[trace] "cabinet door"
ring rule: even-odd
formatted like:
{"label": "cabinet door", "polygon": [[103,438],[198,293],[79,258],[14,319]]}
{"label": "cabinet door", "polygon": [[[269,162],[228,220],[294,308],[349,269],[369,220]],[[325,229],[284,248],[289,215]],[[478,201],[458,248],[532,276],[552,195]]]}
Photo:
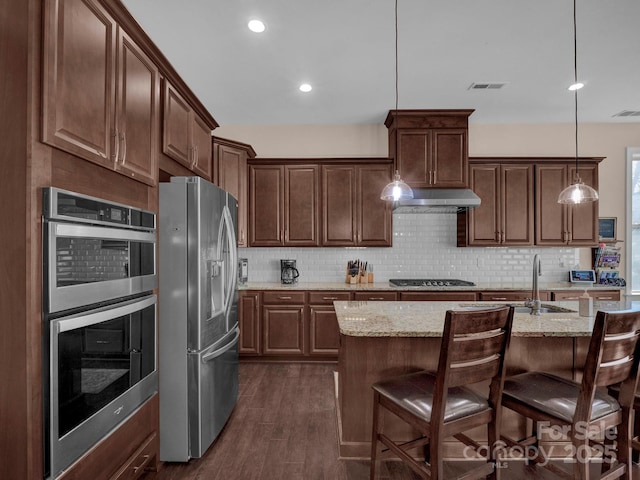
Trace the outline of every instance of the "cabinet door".
{"label": "cabinet door", "polygon": [[116,118],[116,133],[118,143],[115,150],[116,169],[126,175],[153,186],[157,184],[158,166],[159,105],[160,91],[158,68],[126,34],[122,29],[118,29],[118,78]]}
{"label": "cabinet door", "polygon": [[246,154],[243,150],[224,145],[215,145],[215,151],[214,156],[216,160],[218,172],[218,185],[238,199],[238,212],[237,239],[239,247],[247,247],[247,195],[246,191],[247,177],[247,159]]}
{"label": "cabinet door", "polygon": [[431,186],[431,172],[430,157],[432,148],[430,131],[427,129],[412,129],[408,130],[400,129],[397,131],[398,149],[396,163],[396,167],[399,172],[402,180],[412,187],[427,187]]}
{"label": "cabinet door", "polygon": [[284,190],[283,182],[284,176],[284,167],[279,165],[251,165],[250,170],[250,204],[249,214],[250,218],[250,246],[282,246]]}
{"label": "cabinet door", "polygon": [[47,0],[45,6],[43,56],[43,142],[82,158],[110,168],[114,166],[113,146],[116,141],[113,130],[115,97],[116,24],[99,3],[92,0]]}
{"label": "cabinet door", "polygon": [[566,244],[568,240],[567,215],[567,209],[564,205],[557,203],[558,196],[567,185],[567,169],[565,165],[537,165],[535,169],[536,175],[536,245],[547,245],[554,246]]}
{"label": "cabinet door", "polygon": [[391,181],[391,165],[385,165],[357,166],[357,183],[356,194],[357,206],[356,210],[357,216],[357,246],[392,246],[392,212],[391,203],[380,199],[380,193],[386,184]]}
{"label": "cabinet door", "polygon": [[533,179],[533,165],[501,165],[501,195],[500,199],[502,223],[502,245],[534,245],[534,202]]}
{"label": "cabinet door", "polygon": [[192,160],[193,164],[191,168],[198,176],[210,181],[212,178],[212,153],[211,155],[212,141],[211,130],[201,118],[201,117],[192,111]]}
{"label": "cabinet door", "polygon": [[432,177],[431,186],[435,187],[452,188],[465,188],[468,184],[467,174],[468,168],[467,137],[467,131],[464,129],[432,129],[432,139],[431,162]]}
{"label": "cabinet door", "polygon": [[322,203],[323,235],[322,246],[356,246],[356,170],[354,166],[323,165],[322,170]]}
{"label": "cabinet door", "polygon": [[319,233],[320,220],[319,167],[315,165],[307,165],[305,166],[284,166],[284,173],[284,245],[293,246],[319,246],[320,242]]}
{"label": "cabinet door", "polygon": [[492,246],[499,245],[501,241],[502,222],[501,217],[500,200],[501,196],[500,165],[496,164],[474,164],[469,167],[470,173],[470,188],[482,199],[479,207],[469,210],[468,215],[468,227],[469,235],[468,244],[475,246]]}
{"label": "cabinet door", "polygon": [[190,169],[192,168],[192,147],[191,142],[192,134],[191,130],[192,126],[191,121],[191,108],[183,98],[173,87],[170,83],[165,80],[164,85],[163,136],[163,153]]}
{"label": "cabinet door", "polygon": [[318,305],[314,306],[310,306],[309,329],[309,355],[337,355],[340,343],[340,338],[339,329],[336,312],[333,306],[323,306]]}
{"label": "cabinet door", "polygon": [[304,342],[305,334],[305,330],[304,305],[298,306],[263,306],[262,326],[263,330],[263,354],[270,355],[301,355],[305,354]]}
{"label": "cabinet door", "polygon": [[240,335],[239,354],[260,354],[260,337],[259,300],[259,293],[240,292],[239,297],[239,321]]}
{"label": "cabinet door", "polygon": [[[593,246],[597,245],[599,241],[598,230],[599,202],[591,202],[587,203],[567,206],[570,237],[569,242],[570,245],[582,245]],[[598,165],[579,165],[579,174],[583,182],[587,185],[597,188],[598,184]],[[573,182],[575,171],[575,166],[568,167],[568,176],[569,184]]]}

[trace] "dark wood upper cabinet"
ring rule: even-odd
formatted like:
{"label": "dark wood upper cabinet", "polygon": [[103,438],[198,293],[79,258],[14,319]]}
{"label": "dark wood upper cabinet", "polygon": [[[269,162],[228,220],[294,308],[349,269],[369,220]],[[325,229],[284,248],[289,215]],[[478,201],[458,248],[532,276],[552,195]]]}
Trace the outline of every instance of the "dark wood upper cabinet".
{"label": "dark wood upper cabinet", "polygon": [[468,211],[468,237],[467,241],[469,246],[498,246],[533,245],[534,241],[534,180],[533,164],[524,164],[471,163],[469,169],[470,187],[481,199],[481,205]]}
{"label": "dark wood upper cabinet", "polygon": [[323,246],[353,246],[357,244],[356,208],[357,204],[356,189],[356,168],[351,165],[322,165],[322,190]]}
{"label": "dark wood upper cabinet", "polygon": [[[569,162],[564,164],[542,165],[536,165],[536,244],[551,246],[565,245],[582,246],[596,246],[599,240],[598,231],[599,202],[571,205],[558,204],[557,199],[561,191],[572,183],[575,170],[575,163]],[[584,159],[579,161],[579,171],[582,181],[598,190],[598,163],[602,159]]]}
{"label": "dark wood upper cabinet", "polygon": [[160,75],[157,67],[131,39],[122,29],[118,29],[118,82],[116,100],[116,133],[118,137],[118,149],[116,153],[116,170],[151,185],[157,185],[160,124]]}
{"label": "dark wood upper cabinet", "polygon": [[404,181],[412,187],[433,188],[465,188],[468,184],[468,117],[474,110],[397,110],[391,110],[384,123],[389,130],[389,157],[393,158],[395,167]]}
{"label": "dark wood upper cabinet", "polygon": [[285,178],[284,185],[284,245],[293,246],[318,246],[320,239],[319,233],[320,197],[319,172],[320,167],[316,165],[301,165],[297,166],[285,166],[284,171]]}
{"label": "dark wood upper cabinet", "polygon": [[55,3],[45,2],[43,61],[42,128],[43,142],[72,154],[153,186],[157,184],[159,117],[159,72],[154,63],[119,26],[103,6],[94,0],[62,0]]}
{"label": "dark wood upper cabinet", "polygon": [[233,195],[238,201],[237,232],[237,243],[239,247],[246,247],[248,243],[248,227],[247,220],[248,216],[247,167],[247,160],[257,155],[250,145],[218,137],[213,137],[213,181],[222,188]]}
{"label": "dark wood upper cabinet", "polygon": [[280,164],[258,165],[249,166],[250,246],[319,246],[319,217],[320,213],[319,176],[319,167],[315,165],[284,165]]}
{"label": "dark wood upper cabinet", "polygon": [[380,195],[384,187],[392,178],[391,165],[385,164],[376,164],[372,165],[358,165],[356,169],[356,197],[357,207],[356,212],[357,242],[358,246],[392,246],[392,207],[391,203],[380,199]]}
{"label": "dark wood upper cabinet", "polygon": [[163,134],[163,153],[181,164],[196,174],[208,180],[212,180],[212,128],[191,106],[171,83],[165,80],[164,85]]}
{"label": "dark wood upper cabinet", "polygon": [[[598,202],[570,206],[557,203],[558,196],[563,189],[572,183],[575,169],[575,159],[568,157],[505,157],[483,158],[470,158],[470,187],[481,199],[481,205],[477,208],[458,215],[458,246],[536,245],[541,246],[592,246],[598,244]],[[602,158],[579,158],[579,170],[583,182],[598,189],[598,165]]]}
{"label": "dark wood upper cabinet", "polygon": [[391,204],[380,199],[380,192],[391,179],[391,166],[387,162],[378,164],[343,164],[322,166],[322,190],[323,246],[392,246],[392,237]]}

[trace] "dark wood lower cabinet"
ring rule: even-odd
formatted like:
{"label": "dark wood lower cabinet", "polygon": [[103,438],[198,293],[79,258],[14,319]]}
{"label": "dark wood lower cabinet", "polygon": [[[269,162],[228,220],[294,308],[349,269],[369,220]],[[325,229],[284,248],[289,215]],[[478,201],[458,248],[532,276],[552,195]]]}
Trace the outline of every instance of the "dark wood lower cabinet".
{"label": "dark wood lower cabinet", "polygon": [[261,353],[260,307],[259,297],[259,293],[255,292],[241,292],[238,299],[239,307],[239,319],[240,337],[239,354],[257,354]]}
{"label": "dark wood lower cabinet", "polygon": [[265,305],[263,308],[262,327],[263,335],[263,353],[267,355],[303,355],[306,353],[305,344],[305,309],[304,305],[292,306],[281,306]]}
{"label": "dark wood lower cabinet", "polygon": [[309,355],[337,355],[339,347],[339,328],[335,311],[334,306],[310,306],[309,311]]}

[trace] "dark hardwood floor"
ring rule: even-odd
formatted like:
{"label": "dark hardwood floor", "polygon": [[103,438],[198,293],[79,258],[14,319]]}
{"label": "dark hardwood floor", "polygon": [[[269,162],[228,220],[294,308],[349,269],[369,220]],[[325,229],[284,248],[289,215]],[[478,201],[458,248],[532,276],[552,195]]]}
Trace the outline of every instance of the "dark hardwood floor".
{"label": "dark hardwood floor", "polygon": [[[157,474],[147,474],[144,480],[363,480],[369,479],[369,461],[338,461],[337,432],[334,399],[333,374],[336,364],[308,364],[298,363],[278,364],[240,363],[240,396],[238,404],[222,433],[203,458],[184,463],[165,463]],[[542,468],[527,467],[518,462],[511,462],[502,472],[502,480],[549,479],[558,478]],[[383,462],[379,476],[380,480],[411,480],[419,478],[400,462]],[[447,465],[447,474],[463,472],[468,466],[462,462]],[[640,476],[640,468],[634,468],[634,476]]]}

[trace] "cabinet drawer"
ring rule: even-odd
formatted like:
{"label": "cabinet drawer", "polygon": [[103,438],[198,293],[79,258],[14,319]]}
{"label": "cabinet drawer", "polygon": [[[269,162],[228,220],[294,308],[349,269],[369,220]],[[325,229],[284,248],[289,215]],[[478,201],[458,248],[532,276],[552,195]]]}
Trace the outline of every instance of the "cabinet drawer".
{"label": "cabinet drawer", "polygon": [[[620,301],[620,291],[614,290],[610,291],[587,291],[588,295],[595,300],[604,301],[608,300],[615,301]],[[577,300],[583,295],[584,291],[561,291],[557,292],[552,292],[552,299],[557,301],[566,300]]]}
{"label": "cabinet drawer", "polygon": [[476,301],[476,296],[475,292],[400,292],[400,301]]}
{"label": "cabinet drawer", "polygon": [[378,292],[372,291],[370,292],[354,292],[354,300],[359,301],[397,301],[397,292]]}
{"label": "cabinet drawer", "polygon": [[608,300],[619,301],[621,297],[620,290],[613,290],[611,291],[592,291],[588,292],[591,297],[595,300],[599,300],[601,301]]}
{"label": "cabinet drawer", "polygon": [[152,461],[153,460],[157,450],[156,445],[158,439],[155,432],[150,435],[120,469],[110,480],[135,480],[141,477],[146,472],[150,470],[155,466]]}
{"label": "cabinet drawer", "polygon": [[301,291],[294,292],[272,291],[267,291],[263,293],[263,303],[266,304],[305,304],[305,292]]}
{"label": "cabinet drawer", "polygon": [[332,305],[334,301],[346,301],[350,300],[350,292],[338,291],[317,291],[313,292],[309,292],[309,304],[314,305]]}
{"label": "cabinet drawer", "polygon": [[[526,291],[504,291],[484,292],[480,292],[478,299],[481,301],[524,301],[530,299],[532,292],[528,290]],[[549,292],[540,291],[540,300],[545,301],[549,301]]]}

